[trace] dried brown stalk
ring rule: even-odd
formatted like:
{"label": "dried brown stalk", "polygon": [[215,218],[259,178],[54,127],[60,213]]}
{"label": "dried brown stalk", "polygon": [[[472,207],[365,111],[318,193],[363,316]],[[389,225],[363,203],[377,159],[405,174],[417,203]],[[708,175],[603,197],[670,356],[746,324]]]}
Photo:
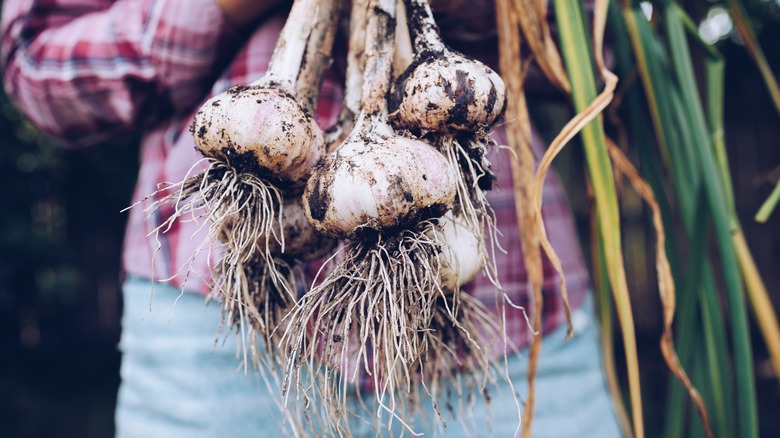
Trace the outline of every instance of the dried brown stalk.
{"label": "dried brown stalk", "polygon": [[676,303],[675,285],[665,247],[665,233],[660,209],[652,189],[641,177],[636,169],[622,151],[611,139],[607,139],[608,150],[611,158],[617,169],[626,176],[637,193],[648,205],[652,212],[652,220],[656,235],[656,268],[659,292],[663,310],[664,327],[660,343],[660,348],[669,368],[675,376],[686,388],[702,421],[707,437],[712,438],[713,434],[704,402],[701,396],[690,380],[687,374],[680,363],[675,350],[672,326]]}
{"label": "dried brown stalk", "polygon": [[535,379],[541,349],[543,300],[542,296],[543,276],[543,269],[537,229],[533,225],[533,211],[525,206],[530,205],[533,191],[534,157],[531,142],[532,137],[530,116],[528,112],[523,86],[528,67],[521,62],[521,44],[519,30],[519,13],[509,0],[496,0],[500,53],[500,67],[507,86],[509,97],[505,117],[508,122],[506,128],[510,148],[514,151],[514,158],[511,162],[516,211],[525,265],[528,275],[529,285],[533,301],[532,322],[533,331],[529,351],[528,374],[528,394],[522,418],[522,434],[524,438],[530,437],[535,406]]}
{"label": "dried brown stalk", "polygon": [[561,57],[551,33],[547,18],[547,0],[512,0],[520,28],[539,68],[550,82],[566,93],[570,93],[570,85]]}

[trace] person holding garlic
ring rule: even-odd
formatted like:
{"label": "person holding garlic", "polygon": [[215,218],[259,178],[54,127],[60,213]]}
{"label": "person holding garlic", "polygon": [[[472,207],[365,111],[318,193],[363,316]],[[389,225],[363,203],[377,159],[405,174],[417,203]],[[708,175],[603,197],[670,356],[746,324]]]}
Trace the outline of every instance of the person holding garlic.
{"label": "person holding garlic", "polygon": [[[245,86],[265,76],[290,6],[284,2],[240,0],[51,0],[47,1],[5,0],[2,6],[2,67],[6,93],[38,128],[72,145],[90,145],[139,128],[143,133],[139,175],[133,202],[155,202],[165,196],[143,200],[165,183],[184,181],[201,158],[189,129],[202,103],[234,86]],[[215,332],[222,319],[219,305],[203,306],[203,295],[209,293],[219,253],[195,249],[209,234],[197,221],[171,221],[165,233],[153,233],[176,212],[174,205],[164,203],[150,216],[137,207],[130,210],[123,259],[124,272],[123,359],[116,417],[118,436],[207,436],[275,434],[302,426],[275,408],[281,396],[256,381],[253,373],[237,372],[236,348],[232,338],[214,347]],[[534,436],[618,436],[618,430],[602,374],[588,279],[564,193],[555,177],[545,186],[544,217],[552,244],[562,259],[574,314],[575,338],[563,345],[565,315],[557,289],[558,277],[545,258],[544,340],[538,376]],[[505,189],[486,192],[505,253],[497,251],[494,262],[500,285],[514,303],[530,308],[517,228],[507,151],[494,149],[488,153],[496,178],[494,185]],[[444,409],[439,413],[448,419],[444,436],[481,435],[480,424],[488,411],[494,437],[515,434],[520,412],[508,383],[490,387],[491,403],[478,399],[472,417],[463,421]],[[490,43],[492,27],[469,15],[490,15],[490,9],[462,1],[437,3],[454,32],[442,29],[449,45]],[[323,130],[337,123],[344,89],[339,61],[322,81],[319,101],[312,116]],[[529,332],[523,312],[508,308],[505,327],[508,338],[520,350],[528,344]],[[480,274],[462,289],[488,307],[495,306],[495,282]],[[428,432],[443,427],[430,404],[423,403],[414,430]],[[525,359],[510,357],[510,377],[521,399],[525,391]],[[355,420],[350,432],[355,436],[376,435],[372,425]],[[379,430],[396,435],[404,429],[399,425]],[[492,134],[501,145],[504,135],[499,127]],[[364,382],[353,382],[365,391],[376,390]],[[152,313],[148,314],[151,281],[153,286]],[[538,152],[541,139],[533,139]]]}

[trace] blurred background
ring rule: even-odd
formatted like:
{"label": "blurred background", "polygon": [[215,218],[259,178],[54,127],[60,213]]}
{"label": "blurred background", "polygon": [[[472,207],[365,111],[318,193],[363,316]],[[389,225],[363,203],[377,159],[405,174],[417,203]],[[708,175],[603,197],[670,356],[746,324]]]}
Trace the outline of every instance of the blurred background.
{"label": "blurred background", "polygon": [[[119,212],[128,205],[137,170],[138,137],[132,136],[85,150],[67,150],[41,134],[22,118],[0,93],[0,254],[0,437],[64,436],[104,437],[113,435],[113,412],[119,377],[120,356],[117,350],[121,314],[120,253],[126,214]],[[700,24],[701,37],[716,44],[726,59],[726,138],[738,210],[749,243],[777,310],[780,304],[780,212],[763,225],[751,219],[780,176],[780,116],[776,113],[756,68],[733,29],[728,10],[716,2],[700,1],[685,7]],[[627,266],[636,320],[649,436],[660,436],[668,374],[658,347],[661,319],[651,249],[655,241],[639,198],[625,190],[622,195]],[[780,385],[769,363],[758,329],[753,331],[762,437],[780,437]],[[745,3],[773,71],[780,72],[780,0],[751,0]],[[583,237],[588,236],[590,202],[582,182],[582,152],[573,144],[556,167],[566,181]],[[565,102],[538,98],[530,104],[541,129],[551,136],[571,115]],[[622,373],[622,351],[616,351],[618,370]],[[583,239],[587,255],[588,241]]]}
{"label": "blurred background", "polygon": [[64,151],[25,122],[2,95],[0,102],[0,198],[4,200],[0,217],[0,334],[0,437],[68,436],[104,437],[113,435],[113,411],[119,379],[119,355],[116,347],[119,337],[120,300],[120,252],[126,215],[119,212],[128,205],[137,170],[137,139],[132,137],[86,150]]}

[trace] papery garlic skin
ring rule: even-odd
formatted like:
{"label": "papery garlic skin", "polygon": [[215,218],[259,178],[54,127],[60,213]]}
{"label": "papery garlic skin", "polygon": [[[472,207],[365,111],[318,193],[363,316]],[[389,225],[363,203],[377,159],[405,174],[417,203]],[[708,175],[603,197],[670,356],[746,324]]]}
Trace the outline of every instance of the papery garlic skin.
{"label": "papery garlic skin", "polygon": [[397,136],[367,142],[358,134],[349,137],[336,152],[327,157],[314,173],[304,192],[304,206],[307,217],[318,231],[329,236],[348,237],[370,229],[377,231],[412,225],[423,219],[440,216],[453,205],[456,192],[456,179],[444,156],[427,144],[419,141]]}
{"label": "papery garlic skin", "polygon": [[255,86],[243,87],[239,86],[213,97],[205,103],[197,114],[191,129],[194,136],[196,148],[206,156],[223,160],[240,171],[246,171],[287,184],[302,186],[310,175],[312,169],[323,154],[325,146],[323,133],[313,118],[297,103],[293,97],[280,89]]}

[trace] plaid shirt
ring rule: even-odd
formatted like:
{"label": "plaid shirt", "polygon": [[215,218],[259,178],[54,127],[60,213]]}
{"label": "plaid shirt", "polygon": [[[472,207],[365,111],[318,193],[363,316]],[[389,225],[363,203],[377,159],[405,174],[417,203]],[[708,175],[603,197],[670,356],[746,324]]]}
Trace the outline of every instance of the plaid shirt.
{"label": "plaid shirt", "polygon": [[[249,35],[240,35],[211,0],[4,0],[2,15],[2,59],[6,90],[29,119],[42,130],[73,145],[94,143],[140,127],[144,130],[140,171],[134,195],[134,203],[156,190],[158,183],[182,180],[199,157],[188,129],[199,102],[236,84],[246,84],[263,76],[285,17],[271,17]],[[209,279],[209,266],[215,266],[214,254],[201,253],[191,264],[185,263],[204,234],[197,223],[179,221],[157,240],[149,235],[172,211],[164,209],[148,218],[141,207],[130,209],[123,256],[126,273],[160,280],[169,279],[174,285],[205,293]],[[499,280],[515,303],[531,308],[515,212],[508,152],[494,150],[491,157],[498,179],[498,189],[487,195],[496,213],[506,254],[498,254]],[[544,189],[543,215],[549,236],[560,257],[568,283],[572,307],[577,308],[584,300],[590,285],[568,204],[557,178],[551,174]],[[545,256],[544,261],[544,332],[549,332],[564,323],[558,276]],[[342,93],[335,75],[325,80],[316,119],[325,127],[336,121]],[[528,330],[524,316],[516,310],[507,310],[507,331],[515,345],[522,347],[528,344]],[[495,306],[495,288],[484,278],[478,277],[465,289],[490,307]],[[540,155],[541,141],[535,135],[533,144]],[[504,140],[500,131],[496,133],[500,144]]]}

